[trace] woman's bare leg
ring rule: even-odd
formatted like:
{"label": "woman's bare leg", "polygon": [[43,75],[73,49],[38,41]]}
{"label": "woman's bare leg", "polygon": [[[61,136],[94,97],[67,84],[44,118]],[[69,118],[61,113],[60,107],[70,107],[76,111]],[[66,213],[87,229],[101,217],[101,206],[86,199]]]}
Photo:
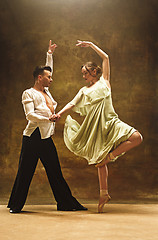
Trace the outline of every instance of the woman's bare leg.
{"label": "woman's bare leg", "polygon": [[[111,162],[110,161],[108,154],[108,157],[100,163],[95,166],[98,167],[98,173],[100,189],[100,197],[98,207],[98,211],[99,213],[103,212],[103,208],[104,204],[108,202],[111,198],[108,193],[108,172],[107,163]],[[115,157],[119,155],[124,152],[126,152],[133,148],[137,146],[141,143],[143,139],[141,135],[138,131],[137,131],[133,133],[128,140],[122,143],[114,150],[112,152],[113,157]]]}
{"label": "woman's bare leg", "polygon": [[[137,146],[141,143],[143,139],[141,134],[137,131],[133,133],[129,138],[129,139],[120,144],[116,149],[111,152],[114,157],[115,157],[123,153],[128,151],[133,148]],[[106,158],[100,163],[95,166],[98,167],[99,167],[110,162],[109,155],[108,157],[109,153]]]}
{"label": "woman's bare leg", "polygon": [[104,204],[108,202],[111,198],[108,193],[108,170],[107,165],[102,165],[104,166],[98,167],[98,175],[99,181],[100,191],[100,195],[98,207],[98,211],[99,213],[103,212],[103,208]]}
{"label": "woman's bare leg", "polygon": [[108,194],[108,170],[107,165],[102,165],[104,166],[98,167],[98,174],[99,182],[100,190],[106,190]]}
{"label": "woman's bare leg", "polygon": [[141,143],[143,139],[140,133],[136,131],[136,132],[133,133],[128,140],[120,144],[116,149],[112,151],[113,156],[115,157],[119,155],[124,152],[126,152],[133,148],[137,146]]}

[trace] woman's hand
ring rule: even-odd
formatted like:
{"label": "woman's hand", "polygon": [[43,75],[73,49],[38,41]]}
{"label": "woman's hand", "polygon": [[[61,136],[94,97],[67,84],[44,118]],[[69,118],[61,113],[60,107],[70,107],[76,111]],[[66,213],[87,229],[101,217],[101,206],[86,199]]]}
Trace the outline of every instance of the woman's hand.
{"label": "woman's hand", "polygon": [[61,116],[57,113],[57,114],[52,115],[49,119],[51,122],[55,122],[59,120]]}
{"label": "woman's hand", "polygon": [[77,40],[77,42],[76,46],[86,47],[90,47],[92,44],[92,42],[86,41]]}
{"label": "woman's hand", "polygon": [[56,50],[54,49],[58,46],[54,43],[55,44],[52,44],[52,40],[49,41],[48,52],[50,54],[54,54],[52,53]]}

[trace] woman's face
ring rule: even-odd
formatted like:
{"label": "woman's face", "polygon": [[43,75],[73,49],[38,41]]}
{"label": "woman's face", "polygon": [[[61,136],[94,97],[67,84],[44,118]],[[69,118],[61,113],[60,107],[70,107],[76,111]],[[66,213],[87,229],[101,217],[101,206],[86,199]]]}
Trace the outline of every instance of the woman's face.
{"label": "woman's face", "polygon": [[83,78],[84,78],[87,83],[91,83],[96,77],[96,69],[92,70],[88,69],[87,67],[83,66],[81,71],[82,71]]}

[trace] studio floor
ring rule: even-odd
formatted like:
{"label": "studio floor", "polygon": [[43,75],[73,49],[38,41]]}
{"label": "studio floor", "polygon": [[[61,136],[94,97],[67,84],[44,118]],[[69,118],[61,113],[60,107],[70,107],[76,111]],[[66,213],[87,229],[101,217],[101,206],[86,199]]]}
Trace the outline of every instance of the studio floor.
{"label": "studio floor", "polygon": [[0,205],[0,239],[3,240],[65,240],[107,240],[158,240],[158,204],[109,204],[104,207],[104,213],[100,214],[97,213],[97,204],[84,204],[89,209],[88,211],[64,212],[56,211],[56,205],[26,205],[20,214],[10,214],[5,205]]}

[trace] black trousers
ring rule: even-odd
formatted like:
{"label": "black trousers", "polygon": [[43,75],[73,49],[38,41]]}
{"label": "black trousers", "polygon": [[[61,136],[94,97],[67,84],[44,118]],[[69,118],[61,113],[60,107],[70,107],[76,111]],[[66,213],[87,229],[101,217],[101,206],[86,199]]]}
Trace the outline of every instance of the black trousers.
{"label": "black trousers", "polygon": [[19,163],[18,171],[9,201],[8,206],[6,207],[16,210],[21,210],[25,203],[27,196],[30,184],[36,168],[39,157],[46,171],[47,176],[52,190],[59,209],[70,209],[76,207],[76,208],[81,206],[77,200],[72,196],[70,189],[64,178],[62,174],[60,165],[57,153],[55,146],[51,137],[46,139],[41,139],[40,133],[37,127],[30,137],[23,136],[22,146]]}

